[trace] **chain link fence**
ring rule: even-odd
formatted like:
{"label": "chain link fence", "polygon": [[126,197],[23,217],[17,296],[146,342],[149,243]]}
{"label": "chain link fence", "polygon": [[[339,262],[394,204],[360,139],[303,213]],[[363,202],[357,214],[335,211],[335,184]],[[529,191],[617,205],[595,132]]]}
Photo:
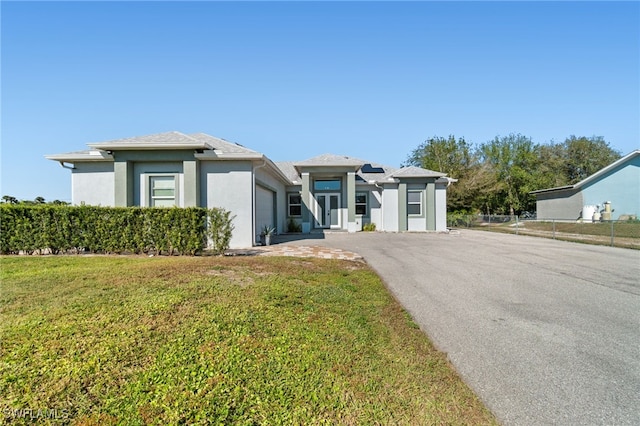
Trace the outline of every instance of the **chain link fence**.
{"label": "chain link fence", "polygon": [[500,215],[470,215],[450,214],[448,218],[448,228],[453,229],[475,229],[495,232],[512,233],[518,235],[527,235],[594,244],[640,249],[640,220],[618,220],[593,222],[589,221],[572,221],[548,219],[544,220],[537,220],[532,217]]}

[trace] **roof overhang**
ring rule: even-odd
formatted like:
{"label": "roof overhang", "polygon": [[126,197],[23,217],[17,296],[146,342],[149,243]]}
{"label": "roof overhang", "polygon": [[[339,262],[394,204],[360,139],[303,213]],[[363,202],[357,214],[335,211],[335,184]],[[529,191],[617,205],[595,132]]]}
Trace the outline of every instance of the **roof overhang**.
{"label": "roof overhang", "polygon": [[266,157],[260,153],[227,153],[221,152],[214,150],[209,149],[204,151],[201,153],[197,153],[194,155],[196,159],[201,160],[226,160],[230,161],[235,160],[260,160]]}
{"label": "roof overhang", "polygon": [[444,183],[449,184],[453,183],[458,182],[458,179],[451,178],[451,177],[444,176],[437,179],[436,178],[436,183]]}
{"label": "roof overhang", "polygon": [[160,142],[156,143],[142,142],[108,142],[92,143],[86,144],[92,148],[107,151],[125,151],[156,150],[210,150],[214,147],[204,142],[195,141],[192,143],[170,143]]}
{"label": "roof overhang", "polygon": [[401,180],[410,179],[437,179],[441,178],[446,177],[446,174],[437,172],[429,173],[415,174],[406,174],[402,173],[402,169],[401,169],[391,174],[387,175],[387,178],[392,179],[403,179]]}
{"label": "roof overhang", "polygon": [[300,173],[340,173],[357,172],[363,164],[351,164],[329,165],[318,165],[298,164],[294,164],[295,169]]}
{"label": "roof overhang", "polygon": [[114,157],[110,153],[103,151],[99,151],[94,151],[74,153],[70,153],[47,155],[44,158],[55,161],[72,163],[77,161],[88,162],[108,162],[113,161]]}
{"label": "roof overhang", "polygon": [[571,190],[575,189],[577,185],[567,185],[569,186],[564,186],[558,187],[539,190],[529,192],[529,194],[535,195],[538,194],[563,191]]}
{"label": "roof overhang", "polygon": [[287,185],[291,185],[296,183],[292,181],[291,181],[273,161],[261,153],[261,159],[265,162],[262,164],[268,165],[270,170],[272,170],[273,174],[277,176],[281,181]]}

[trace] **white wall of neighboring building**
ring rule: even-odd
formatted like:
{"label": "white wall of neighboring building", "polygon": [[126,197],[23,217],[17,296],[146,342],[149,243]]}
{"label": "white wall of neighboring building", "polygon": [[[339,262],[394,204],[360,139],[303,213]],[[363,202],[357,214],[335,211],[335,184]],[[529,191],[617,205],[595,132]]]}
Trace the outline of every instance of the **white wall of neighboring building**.
{"label": "white wall of neighboring building", "polygon": [[83,204],[97,206],[113,206],[115,202],[114,167],[112,162],[78,162],[72,170],[71,180],[72,182],[72,205],[78,205]]}

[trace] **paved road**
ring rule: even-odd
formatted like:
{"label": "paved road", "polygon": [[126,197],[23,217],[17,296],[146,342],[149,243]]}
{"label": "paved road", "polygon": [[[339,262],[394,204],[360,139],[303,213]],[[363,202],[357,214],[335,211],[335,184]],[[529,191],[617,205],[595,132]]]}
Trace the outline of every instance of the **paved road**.
{"label": "paved road", "polygon": [[537,238],[473,231],[462,231],[456,234],[387,234],[383,233],[327,234],[324,239],[300,241],[295,243],[333,246],[360,253],[385,281],[390,289],[441,351],[446,352],[460,374],[504,425],[636,425],[640,424],[640,251],[585,245]]}

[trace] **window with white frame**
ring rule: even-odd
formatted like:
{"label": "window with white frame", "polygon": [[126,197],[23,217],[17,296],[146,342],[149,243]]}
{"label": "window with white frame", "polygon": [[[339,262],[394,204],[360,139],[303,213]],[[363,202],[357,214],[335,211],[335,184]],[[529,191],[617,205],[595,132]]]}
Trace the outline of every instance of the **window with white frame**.
{"label": "window with white frame", "polygon": [[176,206],[176,178],[172,175],[164,176],[149,176],[149,198],[151,207],[169,207]]}
{"label": "window with white frame", "polygon": [[366,192],[358,192],[356,193],[355,202],[355,214],[358,215],[366,216],[367,215],[368,199],[368,193]]}
{"label": "window with white frame", "polygon": [[288,215],[295,217],[301,216],[302,208],[302,204],[301,195],[298,193],[289,193],[288,196]]}
{"label": "window with white frame", "polygon": [[407,214],[412,215],[422,215],[422,191],[413,191],[409,190],[411,191],[407,191]]}

